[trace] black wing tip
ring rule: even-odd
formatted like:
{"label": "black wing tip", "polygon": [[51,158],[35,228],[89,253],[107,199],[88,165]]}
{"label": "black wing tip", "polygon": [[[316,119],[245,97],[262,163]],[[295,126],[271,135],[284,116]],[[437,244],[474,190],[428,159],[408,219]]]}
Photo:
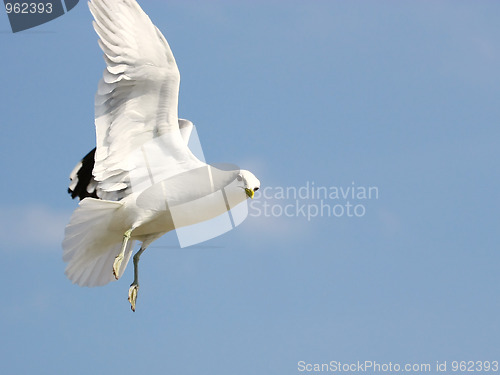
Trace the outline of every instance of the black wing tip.
{"label": "black wing tip", "polygon": [[88,197],[93,198],[99,199],[99,198],[94,190],[92,193],[88,193],[87,191],[79,192],[68,189],[68,193],[70,194],[72,199],[74,199],[78,197],[80,201]]}
{"label": "black wing tip", "polygon": [[72,199],[78,198],[81,200],[88,197],[94,198],[98,198],[95,188],[90,194],[87,189],[87,188],[93,178],[92,172],[94,167],[95,160],[95,156],[96,148],[93,148],[81,161],[81,165],[80,169],[76,172],[76,177],[78,180],[74,190],[69,189],[68,187],[67,192],[71,195]]}
{"label": "black wing tip", "polygon": [[88,193],[86,190],[82,191],[78,190],[79,191],[74,191],[68,188],[67,191],[71,196],[72,199],[79,198],[79,200],[82,200],[88,197],[93,198],[99,199],[99,198],[94,190],[92,193]]}
{"label": "black wing tip", "polygon": [[78,195],[78,194],[74,192],[74,191],[69,188],[68,187],[67,191],[71,196],[72,199],[75,199]]}

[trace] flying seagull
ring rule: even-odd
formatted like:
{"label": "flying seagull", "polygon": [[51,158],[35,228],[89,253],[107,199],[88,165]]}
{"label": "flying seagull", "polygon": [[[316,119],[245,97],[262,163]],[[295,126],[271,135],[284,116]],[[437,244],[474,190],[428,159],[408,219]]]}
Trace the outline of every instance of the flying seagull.
{"label": "flying seagull", "polygon": [[[63,260],[68,263],[65,272],[72,282],[82,286],[102,286],[121,277],[132,254],[134,241],[142,241],[141,247],[133,257],[134,279],[128,293],[128,299],[134,312],[139,287],[138,266],[140,256],[152,242],[171,230],[209,220],[231,209],[248,198],[253,198],[261,183],[251,172],[234,168],[224,170],[212,167],[195,156],[188,146],[193,125],[190,121],[178,118],[178,99],[180,76],[173,54],[166,40],[135,0],[90,0],[89,7],[94,19],[93,26],[99,37],[98,43],[104,53],[106,65],[95,99],[96,147],[83,158],[70,175],[69,193],[80,202],[66,227],[63,245]],[[213,197],[220,192],[227,203],[221,207]]]}

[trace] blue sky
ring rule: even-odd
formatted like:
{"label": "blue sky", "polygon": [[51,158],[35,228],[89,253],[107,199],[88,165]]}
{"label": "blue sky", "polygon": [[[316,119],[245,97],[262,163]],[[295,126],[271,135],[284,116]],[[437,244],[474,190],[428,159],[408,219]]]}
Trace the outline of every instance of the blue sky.
{"label": "blue sky", "polygon": [[[265,202],[278,210],[287,205],[319,206],[320,200],[257,196],[246,221],[233,231],[195,247],[181,249],[173,232],[154,243],[141,258],[141,286],[135,314],[130,311],[126,296],[133,270],[129,267],[120,281],[98,288],[79,288],[65,278],[60,244],[65,226],[76,204],[66,193],[69,172],[80,158],[94,146],[93,98],[104,64],[84,1],[63,17],[29,31],[12,35],[5,12],[0,12],[0,35],[2,55],[0,111],[2,115],[0,209],[2,307],[0,311],[0,356],[5,373],[80,374],[115,372],[122,374],[299,374],[297,362],[364,361],[415,363],[460,360],[500,360],[500,255],[498,244],[500,107],[498,103],[500,80],[500,3],[493,1],[354,1],[245,1],[144,1],[139,2],[169,41],[181,73],[180,115],[195,122],[208,162],[232,162],[255,173],[270,193],[281,187],[299,188],[311,184],[328,187],[377,186],[379,199],[353,200],[367,211],[362,217],[316,217],[308,220],[300,214],[265,217],[254,213]],[[322,203],[346,205],[345,198]]]}

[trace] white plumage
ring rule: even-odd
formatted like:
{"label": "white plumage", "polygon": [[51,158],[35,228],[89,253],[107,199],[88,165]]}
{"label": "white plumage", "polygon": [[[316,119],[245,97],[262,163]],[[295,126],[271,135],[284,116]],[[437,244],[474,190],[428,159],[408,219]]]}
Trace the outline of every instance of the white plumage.
{"label": "white plumage", "polygon": [[[72,216],[65,233],[63,258],[68,264],[65,272],[71,281],[82,286],[99,286],[120,278],[132,253],[134,240],[142,241],[141,249],[135,258],[135,279],[129,291],[129,299],[134,310],[138,286],[137,271],[139,256],[151,242],[170,230],[210,219],[235,206],[260,187],[260,182],[248,171],[224,171],[208,166],[191,152],[187,145],[194,125],[187,120],[179,119],[177,113],[180,76],[173,54],[165,38],[134,0],[91,0],[89,7],[94,19],[94,28],[100,38],[99,44],[104,53],[106,65],[95,99],[96,148],[92,171],[85,182],[80,181],[85,158],[71,173],[70,193],[79,184],[84,183],[87,194],[79,195],[82,200]],[[222,190],[227,204],[221,209],[212,196]]]}
{"label": "white plumage", "polygon": [[[104,201],[90,198],[83,199],[67,226],[66,234],[63,244],[64,251],[63,260],[69,263],[66,269],[66,274],[69,279],[81,286],[102,286],[116,279],[111,271],[116,255],[120,252],[123,236],[123,231],[111,229],[113,222],[116,218],[115,214],[122,205],[121,202]],[[129,241],[126,250],[125,264],[127,263],[132,252],[134,241]],[[118,276],[121,277],[126,267],[122,267]]]}
{"label": "white plumage", "polygon": [[135,166],[125,163],[126,156],[151,139],[169,133],[174,145],[184,146],[175,150],[179,158],[190,159],[190,151],[179,141],[180,137],[177,112],[180,75],[174,57],[166,40],[135,1],[110,1],[106,2],[97,0],[88,3],[94,18],[94,28],[100,37],[99,44],[103,51],[107,67],[99,84],[95,100],[95,104],[97,151],[95,157],[94,175],[106,197],[116,198],[118,192],[126,188],[126,174]]}

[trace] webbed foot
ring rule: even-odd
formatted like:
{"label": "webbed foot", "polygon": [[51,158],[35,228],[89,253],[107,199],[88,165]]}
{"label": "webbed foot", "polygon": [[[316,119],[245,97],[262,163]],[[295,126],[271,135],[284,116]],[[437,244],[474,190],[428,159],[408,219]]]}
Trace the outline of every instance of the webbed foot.
{"label": "webbed foot", "polygon": [[113,264],[113,274],[116,280],[120,279],[119,278],[120,270],[124,257],[123,254],[120,254],[116,256]]}
{"label": "webbed foot", "polygon": [[135,308],[139,286],[140,285],[132,283],[129,289],[128,298],[129,303],[130,301],[132,311],[136,312],[135,311]]}

